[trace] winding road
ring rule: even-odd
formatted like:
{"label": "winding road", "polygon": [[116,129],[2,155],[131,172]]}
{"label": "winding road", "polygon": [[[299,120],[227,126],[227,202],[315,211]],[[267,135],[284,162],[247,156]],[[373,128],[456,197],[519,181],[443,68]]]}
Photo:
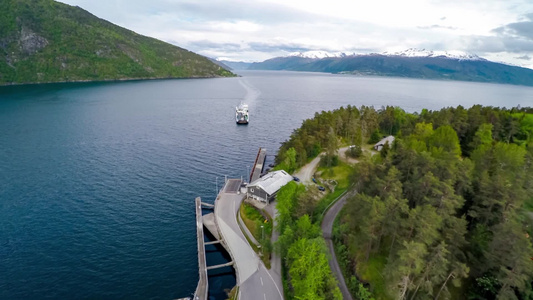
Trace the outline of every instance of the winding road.
{"label": "winding road", "polygon": [[337,260],[332,239],[332,230],[334,221],[336,217],[346,203],[347,199],[353,195],[353,193],[347,193],[340,198],[337,202],[332,205],[323,218],[321,226],[322,234],[325,240],[328,249],[330,254],[329,259],[329,264],[332,271],[339,283],[339,287],[343,296],[343,300],[351,300],[353,299],[348,289],[343,275]]}
{"label": "winding road", "polygon": [[[328,259],[331,270],[337,279],[339,284],[338,285],[345,300],[351,300],[353,299],[348,289],[343,275],[336,257],[333,243],[331,239],[332,235],[332,230],[334,221],[349,197],[353,196],[355,192],[348,192],[339,199],[329,208],[324,217],[321,224],[322,234],[325,240],[330,254]],[[299,178],[302,183],[306,184],[312,182],[312,178],[316,170],[321,157],[325,153],[322,153],[315,158],[310,162],[304,166],[293,175]],[[341,160],[351,164],[358,163],[358,160],[347,157],[345,153],[349,148],[349,146],[338,149],[337,153]]]}

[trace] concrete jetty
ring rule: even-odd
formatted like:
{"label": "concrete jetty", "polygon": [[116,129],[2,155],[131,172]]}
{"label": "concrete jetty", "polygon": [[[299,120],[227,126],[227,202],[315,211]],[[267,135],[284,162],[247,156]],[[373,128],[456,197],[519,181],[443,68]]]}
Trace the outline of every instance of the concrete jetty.
{"label": "concrete jetty", "polygon": [[214,213],[208,213],[210,214],[203,215],[202,218],[204,227],[207,228],[210,233],[218,240],[220,240],[220,237],[218,229],[215,223],[215,218]]}
{"label": "concrete jetty", "polygon": [[[248,243],[237,221],[237,214],[245,195],[240,193],[242,179],[227,179],[224,186],[218,194],[214,205],[203,203],[199,197],[195,200],[196,212],[198,248],[199,273],[200,277],[193,300],[208,300],[208,278],[207,271],[218,268],[233,266],[236,274],[237,280],[239,299],[262,299],[283,300],[282,286],[278,286],[258,256]],[[228,252],[232,261],[223,264],[212,266],[206,266],[205,246],[220,243]],[[260,177],[263,170],[266,157],[266,149],[260,148],[254,163],[254,167],[250,176],[250,182]],[[217,239],[211,242],[204,242],[204,227]],[[202,215],[202,208],[214,209],[212,213]]]}

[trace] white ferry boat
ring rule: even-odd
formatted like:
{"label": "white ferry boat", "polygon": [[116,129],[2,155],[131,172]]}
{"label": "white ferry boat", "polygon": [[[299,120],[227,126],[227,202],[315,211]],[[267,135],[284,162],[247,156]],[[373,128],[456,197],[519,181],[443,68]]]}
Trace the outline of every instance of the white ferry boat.
{"label": "white ferry boat", "polygon": [[236,123],[239,124],[248,124],[249,120],[248,104],[241,103],[237,108],[236,106]]}

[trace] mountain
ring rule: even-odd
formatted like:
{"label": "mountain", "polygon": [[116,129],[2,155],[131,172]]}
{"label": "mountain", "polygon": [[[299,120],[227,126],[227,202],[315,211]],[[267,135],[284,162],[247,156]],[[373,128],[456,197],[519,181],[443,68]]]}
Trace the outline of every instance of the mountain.
{"label": "mountain", "polygon": [[403,51],[388,53],[390,52],[385,52],[382,54],[389,56],[414,57],[425,57],[444,58],[462,60],[478,60],[487,61],[487,60],[476,55],[462,51],[434,51],[423,49],[410,48]]}
{"label": "mountain", "polygon": [[331,53],[324,51],[307,51],[305,52],[294,52],[289,54],[288,56],[293,57],[309,58],[314,59],[330,58],[339,57],[344,57],[352,55],[356,55],[354,54],[348,54],[341,52]]}
{"label": "mountain", "polygon": [[39,83],[50,82],[137,79],[233,76],[231,72],[213,63],[206,58],[189,51],[149,37],[143,36],[99,18],[80,8],[49,0],[1,0],[0,5],[0,84]]}
{"label": "mountain", "polygon": [[489,61],[476,55],[458,51],[435,51],[408,49],[409,50],[394,53],[350,54],[341,53],[322,55],[303,53],[270,59],[263,62],[250,64],[249,70],[283,70],[340,73],[363,75],[386,76],[417,78],[438,79],[501,83],[533,86],[533,70]]}
{"label": "mountain", "polygon": [[248,68],[248,70],[285,70],[304,71],[303,69],[323,59],[318,59],[306,57],[298,56],[287,56],[285,57],[278,57],[270,59],[260,62],[252,63]]}
{"label": "mountain", "polygon": [[251,64],[251,63],[239,61],[236,62],[234,61],[221,60],[217,62],[219,62],[229,67],[233,70],[247,70]]}

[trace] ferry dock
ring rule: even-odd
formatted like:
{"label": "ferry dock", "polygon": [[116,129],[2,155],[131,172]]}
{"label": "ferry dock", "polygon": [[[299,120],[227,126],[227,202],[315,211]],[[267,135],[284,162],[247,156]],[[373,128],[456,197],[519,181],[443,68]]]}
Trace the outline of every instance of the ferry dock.
{"label": "ferry dock", "polygon": [[[213,269],[231,266],[235,269],[236,277],[236,284],[238,288],[238,299],[262,299],[283,300],[282,286],[277,285],[272,272],[266,268],[261,260],[248,243],[237,221],[237,214],[246,194],[241,188],[243,181],[239,179],[227,179],[215,200],[214,204],[203,203],[200,197],[195,199],[196,221],[197,232],[199,277],[198,285],[194,294],[194,300],[208,300],[208,271]],[[222,265],[206,266],[205,245],[220,243],[231,257],[231,261]],[[260,148],[256,158],[250,179],[259,178],[266,160],[266,149]],[[212,242],[204,242],[204,227],[217,239]],[[206,215],[202,214],[202,207],[214,210]]]}

